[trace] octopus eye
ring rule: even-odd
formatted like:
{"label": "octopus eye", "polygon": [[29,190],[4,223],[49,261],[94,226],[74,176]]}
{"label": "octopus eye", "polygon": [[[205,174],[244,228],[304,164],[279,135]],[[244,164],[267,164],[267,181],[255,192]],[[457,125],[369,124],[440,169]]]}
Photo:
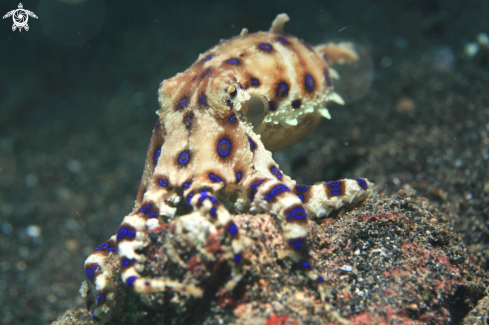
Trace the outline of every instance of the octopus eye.
{"label": "octopus eye", "polygon": [[235,89],[229,94],[231,98],[235,98],[237,96],[238,90],[236,86]]}

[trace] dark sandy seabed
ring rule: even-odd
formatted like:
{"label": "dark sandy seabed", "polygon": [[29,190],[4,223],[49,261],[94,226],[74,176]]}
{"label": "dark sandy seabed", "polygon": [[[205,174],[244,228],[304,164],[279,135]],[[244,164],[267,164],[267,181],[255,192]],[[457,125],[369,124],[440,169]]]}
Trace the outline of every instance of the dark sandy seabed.
{"label": "dark sandy seabed", "polygon": [[[437,217],[437,229],[449,229],[451,246],[444,248],[448,257],[453,249],[465,256],[475,277],[463,280],[474,283],[475,293],[461,288],[452,298],[450,314],[442,323],[469,323],[470,310],[479,304],[477,315],[470,323],[487,321],[488,303],[484,299],[489,261],[489,52],[480,51],[473,59],[464,56],[464,46],[482,32],[489,32],[489,5],[488,1],[334,1],[206,2],[162,3],[127,1],[106,1],[104,12],[95,3],[85,18],[61,12],[46,0],[23,2],[25,8],[35,12],[40,19],[29,18],[30,31],[11,32],[11,20],[1,20],[0,30],[0,324],[44,324],[52,322],[66,310],[82,308],[84,304],[77,291],[84,278],[83,262],[92,249],[112,235],[122,219],[132,208],[158,107],[155,94],[159,81],[185,69],[203,52],[221,39],[237,35],[244,26],[251,31],[267,30],[277,13],[286,12],[292,19],[286,26],[286,31],[310,42],[350,40],[358,44],[364,60],[358,69],[337,69],[344,76],[336,86],[347,102],[346,107],[330,106],[332,121],[324,120],[312,135],[300,143],[274,155],[282,170],[300,183],[308,184],[347,177],[365,177],[377,183],[381,201],[404,189],[417,202],[427,202]],[[1,15],[17,7],[17,2],[1,1]],[[65,45],[50,38],[48,34],[64,40]],[[370,85],[361,81],[370,76],[372,80]],[[420,315],[414,312],[406,316],[414,319]],[[351,314],[361,311],[350,307]],[[83,37],[96,35],[83,42]]]}

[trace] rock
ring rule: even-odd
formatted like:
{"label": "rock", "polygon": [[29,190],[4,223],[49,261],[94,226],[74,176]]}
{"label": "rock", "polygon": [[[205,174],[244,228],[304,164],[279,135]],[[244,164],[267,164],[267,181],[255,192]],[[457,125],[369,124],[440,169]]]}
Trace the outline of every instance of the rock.
{"label": "rock", "polygon": [[[409,323],[414,324],[476,324],[488,317],[489,298],[487,292],[489,278],[480,268],[472,263],[463,244],[448,224],[441,222],[445,219],[425,198],[419,199],[402,191],[390,198],[374,197],[357,207],[344,208],[329,218],[310,222],[309,261],[329,286],[333,306],[340,315],[355,324]],[[121,284],[109,324],[304,324],[318,324],[333,323],[324,308],[314,283],[306,277],[301,269],[286,259],[280,259],[283,241],[279,226],[271,215],[236,215],[235,222],[252,241],[245,258],[245,275],[232,292],[228,293],[223,287],[230,277],[226,262],[202,263],[188,259],[188,248],[176,252],[180,254],[187,252],[187,264],[194,263],[186,270],[176,267],[163,267],[155,261],[147,261],[144,273],[148,276],[170,276],[188,280],[192,275],[205,291],[204,299],[196,299],[172,293],[158,293],[140,297]],[[87,313],[69,311],[52,324],[93,324]],[[157,253],[167,241],[166,228],[162,228],[159,240],[149,240],[147,250]]]}

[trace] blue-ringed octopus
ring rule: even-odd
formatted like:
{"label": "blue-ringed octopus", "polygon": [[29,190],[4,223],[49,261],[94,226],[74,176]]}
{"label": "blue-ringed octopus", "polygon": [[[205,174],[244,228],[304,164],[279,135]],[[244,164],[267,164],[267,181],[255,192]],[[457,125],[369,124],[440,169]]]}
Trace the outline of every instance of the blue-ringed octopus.
{"label": "blue-ringed octopus", "polygon": [[[243,267],[250,244],[234,221],[235,215],[243,213],[266,213],[274,217],[283,234],[284,244],[283,258],[300,266],[309,279],[315,282],[320,296],[332,318],[342,320],[329,304],[329,289],[304,254],[304,247],[308,244],[308,219],[325,217],[333,210],[348,204],[361,202],[373,194],[373,184],[366,179],[345,179],[310,185],[298,184],[280,170],[271,153],[300,141],[314,130],[323,117],[331,118],[326,106],[330,101],[343,104],[343,100],[333,89],[332,79],[339,77],[331,65],[354,62],[359,58],[350,43],[331,43],[314,46],[284,32],[284,25],[290,18],[285,14],[279,14],[268,31],[249,34],[245,28],[238,36],[221,42],[200,56],[194,64],[185,71],[160,83],[158,91],[159,104],[158,117],[147,153],[141,184],[132,212],[125,216],[115,235],[94,250],[85,262],[86,281],[79,290],[88,303],[93,319],[106,319],[110,313],[119,281],[114,280],[113,271],[119,272],[123,283],[141,295],[165,291],[200,299],[203,295],[202,284],[189,279],[183,281],[166,277],[142,276],[147,257],[142,253],[148,242],[148,234],[168,224],[174,241],[183,236],[192,242],[200,259],[209,261],[216,258],[216,250],[209,250],[209,235],[219,238],[219,258],[229,264],[231,273],[223,288],[230,291],[246,276]],[[263,110],[263,120],[255,126],[248,119],[249,113],[259,107]],[[156,259],[170,258],[183,268],[188,267],[169,247],[167,256],[155,256]],[[115,256],[119,266],[113,263]]]}

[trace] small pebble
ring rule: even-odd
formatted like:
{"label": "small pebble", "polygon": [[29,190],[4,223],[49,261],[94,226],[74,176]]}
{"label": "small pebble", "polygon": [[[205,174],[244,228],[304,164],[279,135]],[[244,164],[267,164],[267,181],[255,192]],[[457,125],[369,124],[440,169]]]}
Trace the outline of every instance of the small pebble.
{"label": "small pebble", "polygon": [[340,266],[339,270],[347,272],[351,272],[353,269],[353,267],[348,265],[345,265],[341,267]]}
{"label": "small pebble", "polygon": [[26,227],[26,232],[30,237],[35,238],[40,236],[42,232],[41,228],[37,225],[30,225]]}

